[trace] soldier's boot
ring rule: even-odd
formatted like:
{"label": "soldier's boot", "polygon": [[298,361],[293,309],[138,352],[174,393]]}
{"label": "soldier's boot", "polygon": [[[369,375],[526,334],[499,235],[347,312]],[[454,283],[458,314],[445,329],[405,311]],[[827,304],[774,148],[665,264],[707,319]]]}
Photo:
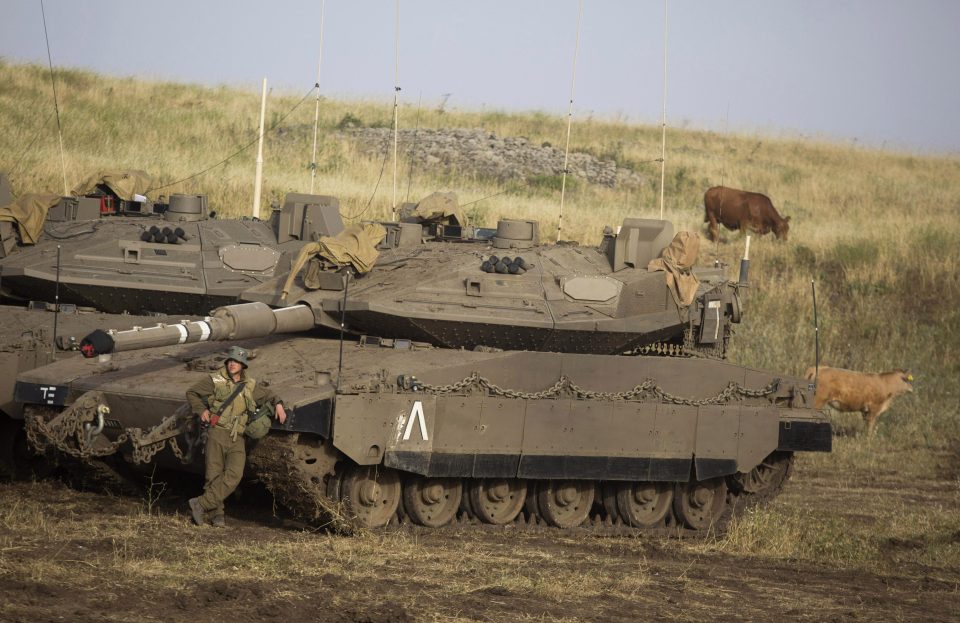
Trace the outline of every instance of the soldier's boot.
{"label": "soldier's boot", "polygon": [[222,528],[226,527],[225,518],[224,514],[217,514],[212,517],[211,522],[212,526],[219,528]]}
{"label": "soldier's boot", "polygon": [[191,511],[193,521],[196,525],[201,526],[205,524],[205,510],[201,507],[199,497],[189,498],[188,504]]}

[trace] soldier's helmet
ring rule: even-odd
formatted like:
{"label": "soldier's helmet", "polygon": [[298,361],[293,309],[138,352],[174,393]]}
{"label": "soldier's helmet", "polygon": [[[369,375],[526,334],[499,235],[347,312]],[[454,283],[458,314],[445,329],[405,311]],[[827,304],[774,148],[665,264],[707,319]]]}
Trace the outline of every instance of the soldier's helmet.
{"label": "soldier's helmet", "polygon": [[248,350],[239,346],[231,346],[226,352],[226,361],[233,360],[241,364],[244,368],[248,368]]}

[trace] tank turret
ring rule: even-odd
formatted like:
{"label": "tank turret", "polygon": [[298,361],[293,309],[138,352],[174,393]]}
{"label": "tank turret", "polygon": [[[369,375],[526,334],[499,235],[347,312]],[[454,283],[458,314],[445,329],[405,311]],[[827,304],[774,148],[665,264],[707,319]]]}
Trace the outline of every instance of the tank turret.
{"label": "tank turret", "polygon": [[318,325],[337,330],[343,316],[347,332],[421,341],[448,348],[492,348],[603,354],[658,352],[677,354],[691,350],[723,358],[733,325],[741,320],[740,285],[727,279],[726,267],[696,267],[699,239],[688,231],[675,234],[672,224],[664,220],[627,218],[616,232],[608,227],[599,247],[590,247],[568,242],[542,243],[537,221],[503,220],[493,229],[431,223],[380,223],[385,232],[371,246],[373,260],[359,269],[348,252],[359,239],[310,245],[301,251],[291,274],[256,285],[241,294],[241,299],[277,306],[306,303],[314,310]]}
{"label": "tank turret", "polygon": [[[238,295],[244,290],[290,271],[291,259],[307,241],[338,234],[343,228],[337,198],[320,195],[289,194],[268,220],[215,218],[203,194],[173,194],[155,201],[146,197],[153,179],[142,171],[97,172],[76,187],[73,196],[25,195],[9,206],[12,222],[5,221],[0,207],[0,269],[2,273],[2,295],[5,302],[54,301],[59,288],[59,301],[113,313],[204,314],[213,307],[239,302]],[[11,202],[4,201],[0,190],[0,206]]]}

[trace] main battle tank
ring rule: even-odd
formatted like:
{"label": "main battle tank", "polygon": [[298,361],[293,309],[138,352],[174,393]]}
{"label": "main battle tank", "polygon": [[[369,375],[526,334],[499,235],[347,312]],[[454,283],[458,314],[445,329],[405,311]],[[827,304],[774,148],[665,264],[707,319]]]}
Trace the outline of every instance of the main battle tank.
{"label": "main battle tank", "polygon": [[268,220],[211,218],[205,195],[174,194],[155,202],[144,196],[151,178],[140,170],[96,173],[73,190],[75,196],[26,194],[14,202],[0,200],[0,292],[5,301],[54,301],[59,288],[59,302],[91,307],[110,313],[133,313],[202,314],[216,306],[237,302],[240,292],[289,270],[291,259],[305,242],[343,230],[337,198],[319,195],[287,194],[283,206],[273,210]]}
{"label": "main battle tank", "polygon": [[[616,232],[608,227],[598,248],[569,242],[541,243],[537,221],[500,220],[495,230],[467,226],[459,209],[427,210],[401,221],[355,225],[335,237],[322,237],[302,249],[289,274],[280,274],[242,292],[239,298],[276,307],[307,305],[313,312],[316,326],[337,331],[342,325],[351,334],[420,341],[447,348],[525,350],[601,354],[677,354],[694,351],[723,358],[733,325],[741,320],[740,284],[728,280],[726,267],[694,267],[698,241],[694,235],[675,235],[669,221],[627,218]],[[447,194],[445,205],[456,205],[456,201]],[[414,207],[420,208],[434,195]],[[651,262],[662,270],[648,268]]]}
{"label": "main battle tank", "polygon": [[646,528],[708,529],[748,503],[773,498],[791,473],[794,451],[830,451],[831,425],[813,406],[813,388],[802,379],[751,369],[711,358],[622,356],[520,351],[469,351],[439,348],[413,340],[370,337],[349,341],[275,333],[314,327],[314,311],[303,305],[278,310],[256,303],[224,308],[203,321],[114,333],[115,354],[59,362],[18,375],[16,397],[23,406],[28,434],[37,447],[86,459],[118,455],[136,464],[160,464],[198,472],[201,432],[186,406],[183,393],[192,383],[223,366],[223,343],[192,343],[196,338],[240,340],[252,352],[251,373],[282,397],[290,415],[251,450],[249,470],[303,520],[340,526],[382,527],[398,518],[433,528],[463,518],[494,524],[536,521],[563,528],[601,521]]}

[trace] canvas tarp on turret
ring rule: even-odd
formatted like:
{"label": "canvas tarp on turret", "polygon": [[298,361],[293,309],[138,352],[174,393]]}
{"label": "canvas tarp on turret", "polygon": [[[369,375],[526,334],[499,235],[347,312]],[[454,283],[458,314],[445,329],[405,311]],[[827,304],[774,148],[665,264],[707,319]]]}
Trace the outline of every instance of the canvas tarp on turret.
{"label": "canvas tarp on turret", "polygon": [[311,257],[318,256],[340,266],[351,265],[361,275],[372,269],[379,254],[377,246],[385,237],[386,229],[378,223],[366,223],[349,226],[335,237],[324,236],[317,242],[307,244],[302,248],[295,261],[284,285],[282,297],[286,297],[296,276]]}
{"label": "canvas tarp on turret", "polygon": [[662,252],[661,257],[650,261],[648,265],[648,271],[666,271],[666,285],[670,290],[678,306],[688,307],[695,298],[700,282],[691,270],[696,263],[699,251],[700,238],[696,233],[687,231],[680,231]]}
{"label": "canvas tarp on turret", "polygon": [[[468,219],[459,205],[456,193],[450,192],[435,192],[421,200],[407,215],[422,222],[437,222],[444,221],[451,225],[468,226]],[[455,222],[449,223],[451,217]]]}
{"label": "canvas tarp on turret", "polygon": [[135,201],[135,195],[144,196],[153,183],[152,176],[141,170],[122,170],[120,171],[100,171],[89,176],[76,186],[72,191],[73,196],[82,196],[95,192],[98,185],[105,185],[123,201]]}
{"label": "canvas tarp on turret", "polygon": [[48,210],[59,203],[61,195],[52,194],[28,193],[11,203],[0,208],[0,221],[16,222],[19,230],[21,241],[25,244],[35,244],[41,235]]}

